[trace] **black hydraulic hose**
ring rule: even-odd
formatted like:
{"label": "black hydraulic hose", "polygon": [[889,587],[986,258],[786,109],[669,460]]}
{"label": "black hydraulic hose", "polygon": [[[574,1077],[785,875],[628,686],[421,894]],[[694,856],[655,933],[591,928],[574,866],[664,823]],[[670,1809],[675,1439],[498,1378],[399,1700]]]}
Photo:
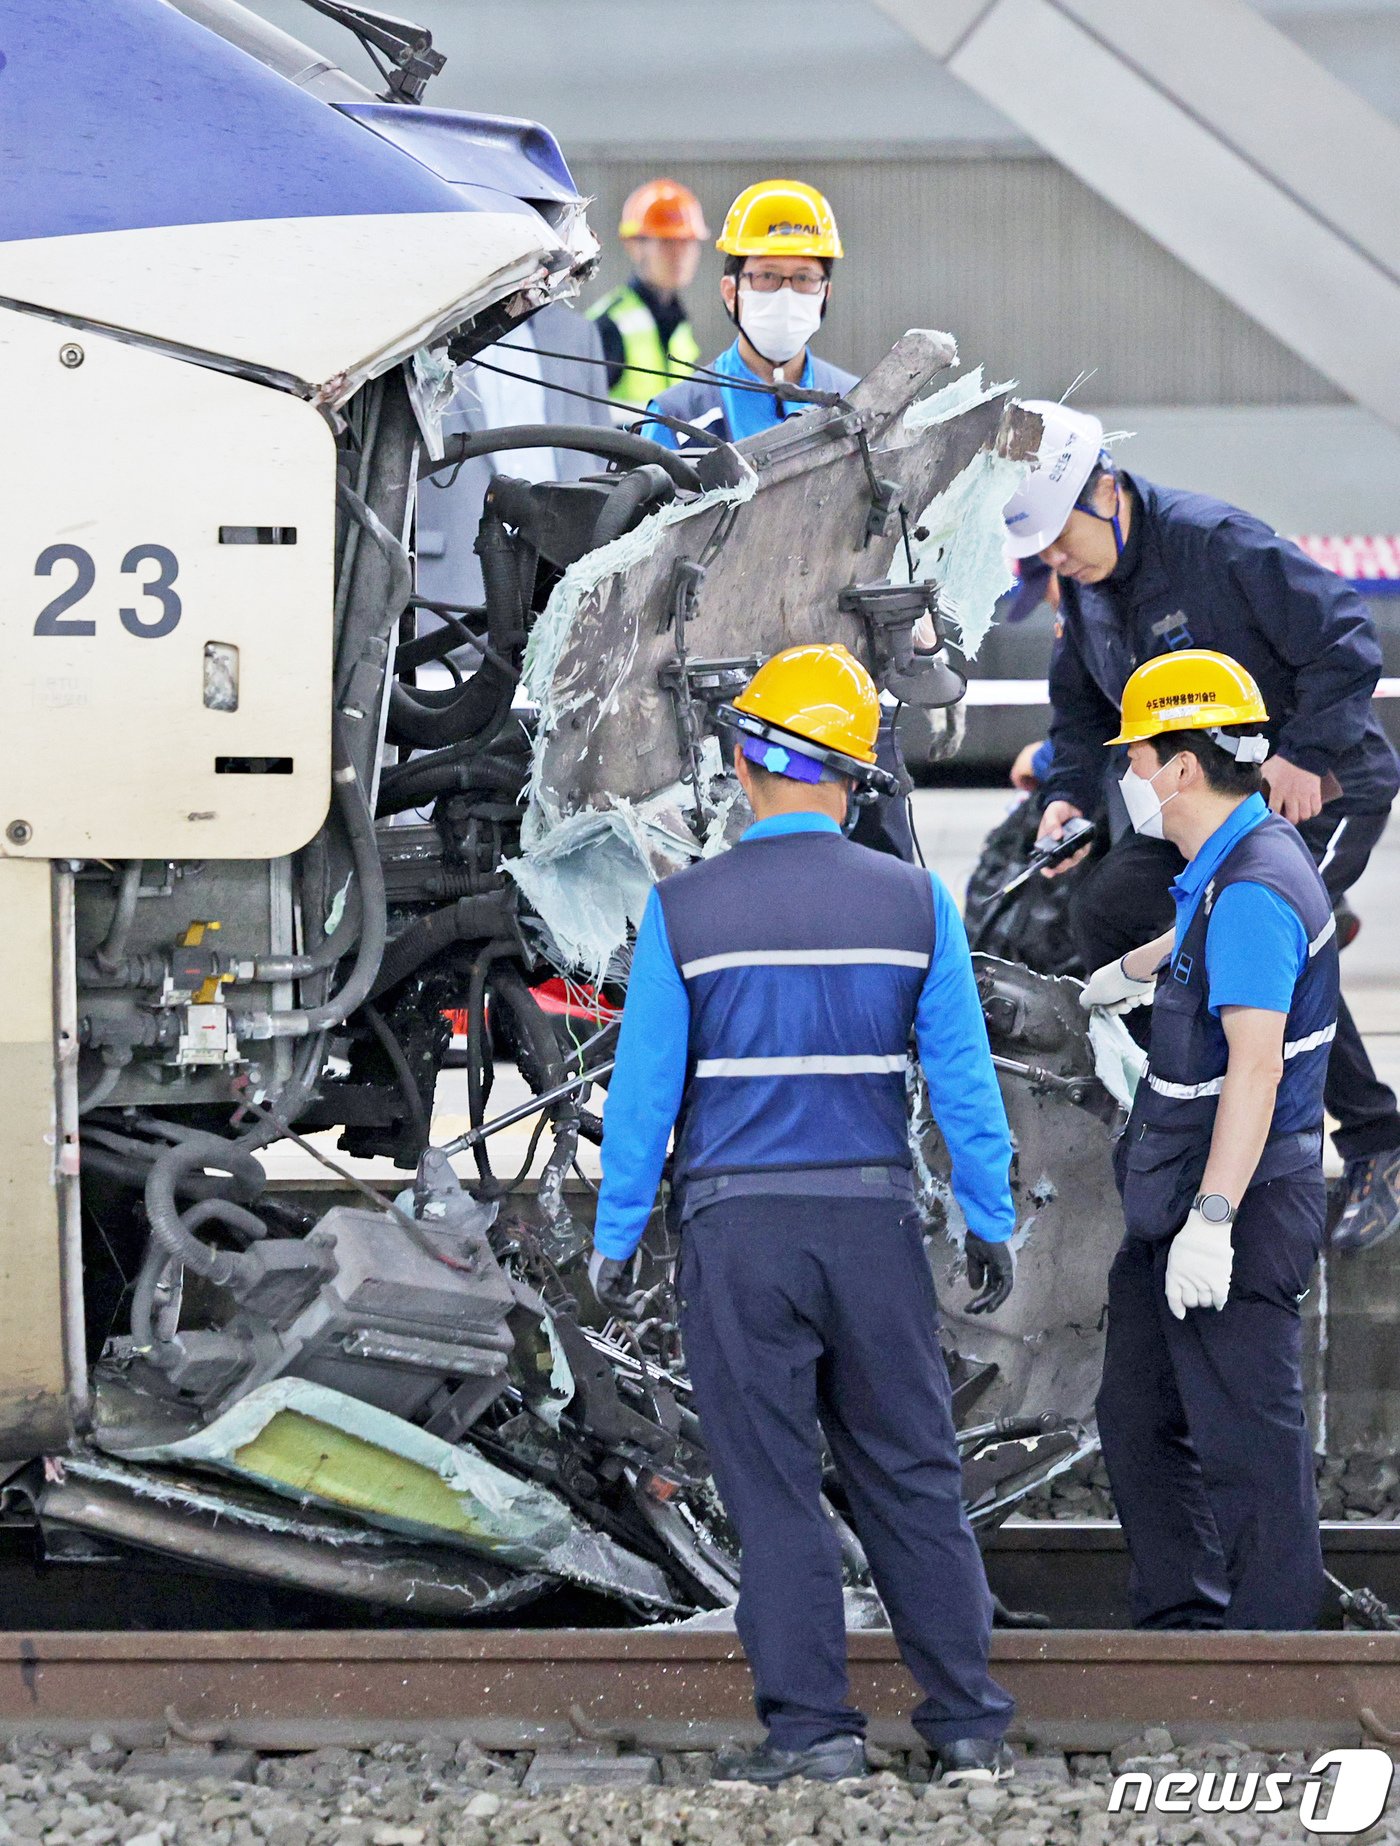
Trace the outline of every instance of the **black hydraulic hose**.
{"label": "black hydraulic hose", "polygon": [[126,862],[123,868],[113,915],[104,939],[93,951],[93,960],[104,973],[113,974],[121,967],[125,956],[127,942],[137,906],[143,862],[139,859]]}
{"label": "black hydraulic hose", "polygon": [[[164,1275],[179,1268],[178,1262],[156,1237],[151,1236],[134,1286],[129,1317],[130,1331],[136,1351],[148,1353],[158,1343],[154,1325],[154,1298]],[[208,1222],[218,1222],[240,1233],[246,1242],[266,1238],[268,1228],[254,1213],[224,1198],[213,1198],[195,1204],[182,1213],[182,1224],[191,1235]]]}
{"label": "black hydraulic hose", "polygon": [[675,487],[670,477],[655,464],[645,464],[625,476],[611,489],[594,528],[591,548],[596,549],[628,532],[638,515],[651,504],[665,504],[675,498]]}
{"label": "black hydraulic hose", "polygon": [[[398,645],[395,656],[396,671],[408,671],[441,658],[444,654],[458,647],[480,648],[481,640],[458,616],[456,610],[415,595],[409,601],[409,608],[430,610],[441,618],[443,625]],[[470,612],[474,617],[485,620],[485,608],[473,607]]]}
{"label": "black hydraulic hose", "polygon": [[[494,1072],[486,1004],[486,993],[493,963],[509,951],[505,944],[487,943],[473,962],[468,992],[467,1068],[469,1119],[472,1128],[479,1127],[484,1120]],[[474,1145],[473,1152],[480,1180],[487,1186],[497,1186],[484,1140]]]}
{"label": "black hydraulic hose", "polygon": [[450,792],[460,792],[470,789],[488,790],[514,798],[521,795],[528,777],[528,763],[522,760],[504,762],[493,756],[479,756],[457,762],[429,767],[412,776],[406,776],[387,793],[382,793],[377,812],[381,817],[423,805],[428,798]]}
{"label": "black hydraulic hose", "polygon": [[[82,1132],[80,1158],[83,1171],[99,1174],[138,1191],[144,1188],[153,1163],[163,1149],[85,1125]],[[177,1188],[180,1196],[197,1201],[226,1195],[228,1182],[198,1171],[181,1175]]]}
{"label": "black hydraulic hose", "polygon": [[412,922],[387,946],[370,999],[375,1000],[417,971],[425,963],[454,944],[466,941],[488,941],[502,937],[511,927],[513,919],[513,888],[463,897]]}
{"label": "black hydraulic hose", "polygon": [[520,675],[514,662],[526,636],[526,610],[519,549],[488,499],[474,545],[482,570],[487,622],[487,639],[493,659],[485,661],[465,685],[449,694],[446,702],[425,701],[398,681],[391,687],[388,724],[391,740],[423,748],[456,745],[475,737],[499,715],[503,701],[508,708]]}
{"label": "black hydraulic hose", "polygon": [[677,486],[699,494],[704,488],[696,469],[673,449],[621,429],[587,425],[583,426],[541,424],[520,426],[456,435],[445,439],[443,458],[420,463],[420,476],[443,472],[469,459],[521,449],[552,448],[581,452],[630,464],[653,463],[663,468]]}
{"label": "black hydraulic hose", "polygon": [[446,703],[438,703],[435,693],[419,694],[396,680],[389,691],[388,741],[425,749],[460,743],[488,726],[499,709],[505,676],[488,663],[477,670],[460,689],[451,689]]}
{"label": "black hydraulic hose", "polygon": [[362,1010],[392,1069],[412,1125],[416,1144],[420,1150],[426,1147],[431,1137],[429,1122],[420,1091],[399,1040],[373,1002],[367,1002]]}
{"label": "black hydraulic hose", "polygon": [[177,1188],[183,1175],[209,1168],[228,1174],[248,1199],[256,1198],[265,1183],[265,1173],[250,1151],[222,1137],[199,1132],[164,1150],[153,1163],[145,1185],[145,1207],[153,1238],[168,1255],[193,1272],[218,1285],[227,1285],[239,1272],[240,1263],[238,1254],[212,1249],[191,1232],[177,1202]]}
{"label": "black hydraulic hose", "polygon": [[506,727],[512,710],[506,705],[501,723],[464,743],[422,755],[384,771],[380,781],[379,813],[386,814],[419,805],[419,801],[400,799],[403,793],[418,784],[420,779],[435,772],[484,760],[509,760],[514,757],[519,759],[528,775],[530,744],[528,737],[518,726],[514,734]]}

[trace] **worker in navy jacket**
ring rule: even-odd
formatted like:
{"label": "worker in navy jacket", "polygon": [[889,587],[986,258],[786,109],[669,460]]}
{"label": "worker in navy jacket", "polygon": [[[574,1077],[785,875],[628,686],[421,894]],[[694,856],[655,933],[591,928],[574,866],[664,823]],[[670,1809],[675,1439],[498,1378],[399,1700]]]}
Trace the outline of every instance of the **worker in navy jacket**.
{"label": "worker in navy jacket", "polygon": [[[1171,921],[1170,887],[1183,862],[1171,840],[1141,840],[1127,828],[1116,786],[1122,752],[1110,752],[1106,787],[1103,746],[1116,732],[1123,688],[1137,664],[1188,648],[1218,649],[1234,658],[1254,677],[1268,709],[1271,750],[1261,769],[1268,806],[1298,827],[1336,904],[1361,874],[1384,828],[1400,782],[1400,764],[1373,711],[1372,696],[1383,662],[1370,610],[1349,586],[1254,517],[1206,496],[1165,488],[1113,467],[1098,419],[1056,404],[1034,404],[1046,425],[1035,468],[1006,510],[1013,553],[1038,557],[1059,575],[1061,604],[1050,674],[1052,759],[1044,780],[1041,832],[1058,836],[1067,818],[1106,809],[1114,846],[1075,891],[1072,916],[1080,955],[1091,970],[1111,963]],[[1344,1000],[1328,1070],[1326,1102],[1345,1167],[1337,1198],[1333,1249],[1366,1248],[1400,1227],[1400,1118],[1394,1093],[1378,1079]]]}
{"label": "worker in navy jacket", "polygon": [[664,880],[652,894],[638,934],[604,1126],[603,1170],[589,1278],[605,1308],[625,1306],[629,1268],[655,1200],[669,1136],[676,1125],[673,1189],[683,1227],[678,1278],[683,1344],[714,1477],[743,1549],[738,1624],[769,1738],[758,1751],[721,1761],[720,1775],[774,1784],[796,1774],[830,1780],[864,1772],[863,1715],[848,1703],[840,1541],[821,1504],[824,1437],[904,1658],[926,1696],[913,1717],[946,1780],[998,1780],[1010,1771],[1003,1738],[1012,1702],[987,1673],[992,1601],[961,1499],[961,1478],[932,1280],[915,1203],[906,1101],[911,1042],[916,1040],[967,1227],[966,1253],[976,1312],[999,1307],[1013,1286],[1010,1141],[961,919],[938,877],[853,843],[841,831],[853,788],[883,775],[873,764],[879,698],[869,674],[843,647],[805,646],[774,656],[724,715],[741,733],[735,767],[757,818],[733,849]]}
{"label": "worker in navy jacket", "polygon": [[1115,744],[1128,746],[1129,766],[1119,785],[1137,834],[1174,842],[1186,862],[1171,889],[1175,916],[1168,931],[1093,974],[1082,1001],[1114,1012],[1151,1001],[1149,1056],[1115,1160],[1128,1234],[1110,1272],[1107,1349],[1097,1411],[1103,1451],[1132,1562],[1133,1614],[1141,1627],[1310,1629],[1317,1622],[1324,1585],[1310,1433],[1304,1413],[1300,1313],[1322,1237],[1326,1202],[1320,1155],[1324,1081],[1338,1010],[1338,956],[1331,898],[1295,827],[1265,806],[1259,769],[1272,748],[1261,690],[1237,662],[1210,650],[1187,649],[1148,661],[1128,679]]}

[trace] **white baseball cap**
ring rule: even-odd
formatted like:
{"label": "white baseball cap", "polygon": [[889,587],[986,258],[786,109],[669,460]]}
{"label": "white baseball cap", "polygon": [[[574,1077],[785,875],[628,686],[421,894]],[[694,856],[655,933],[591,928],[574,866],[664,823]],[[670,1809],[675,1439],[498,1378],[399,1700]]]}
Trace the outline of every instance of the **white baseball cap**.
{"label": "white baseball cap", "polygon": [[1026,400],[1021,407],[1042,417],[1043,436],[1029,473],[1004,509],[1011,555],[1019,560],[1040,553],[1061,534],[1103,449],[1103,426],[1098,418],[1050,400]]}

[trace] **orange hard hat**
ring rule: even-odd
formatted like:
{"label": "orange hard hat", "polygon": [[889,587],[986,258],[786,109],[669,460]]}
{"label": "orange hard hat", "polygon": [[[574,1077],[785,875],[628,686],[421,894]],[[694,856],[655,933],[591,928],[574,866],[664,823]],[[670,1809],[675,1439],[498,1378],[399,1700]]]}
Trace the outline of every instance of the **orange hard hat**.
{"label": "orange hard hat", "polygon": [[671,179],[657,179],[643,184],[631,193],[623,206],[618,233],[621,239],[645,237],[667,240],[701,240],[710,236],[698,198],[687,187]]}

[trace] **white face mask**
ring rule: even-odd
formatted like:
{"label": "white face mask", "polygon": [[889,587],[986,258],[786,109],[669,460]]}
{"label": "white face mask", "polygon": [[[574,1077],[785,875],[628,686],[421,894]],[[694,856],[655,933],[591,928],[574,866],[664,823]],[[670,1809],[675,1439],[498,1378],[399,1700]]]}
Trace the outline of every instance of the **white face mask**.
{"label": "white face mask", "polygon": [[800,296],[788,285],[768,294],[742,289],[739,294],[739,325],[757,352],[774,365],[782,365],[800,353],[821,325],[825,291],[815,296]]}
{"label": "white face mask", "polygon": [[1150,838],[1164,838],[1163,809],[1167,802],[1175,798],[1175,792],[1163,800],[1158,797],[1154,785],[1156,778],[1177,758],[1173,757],[1157,771],[1153,778],[1143,779],[1130,766],[1120,780],[1120,787],[1129,818],[1136,832]]}

